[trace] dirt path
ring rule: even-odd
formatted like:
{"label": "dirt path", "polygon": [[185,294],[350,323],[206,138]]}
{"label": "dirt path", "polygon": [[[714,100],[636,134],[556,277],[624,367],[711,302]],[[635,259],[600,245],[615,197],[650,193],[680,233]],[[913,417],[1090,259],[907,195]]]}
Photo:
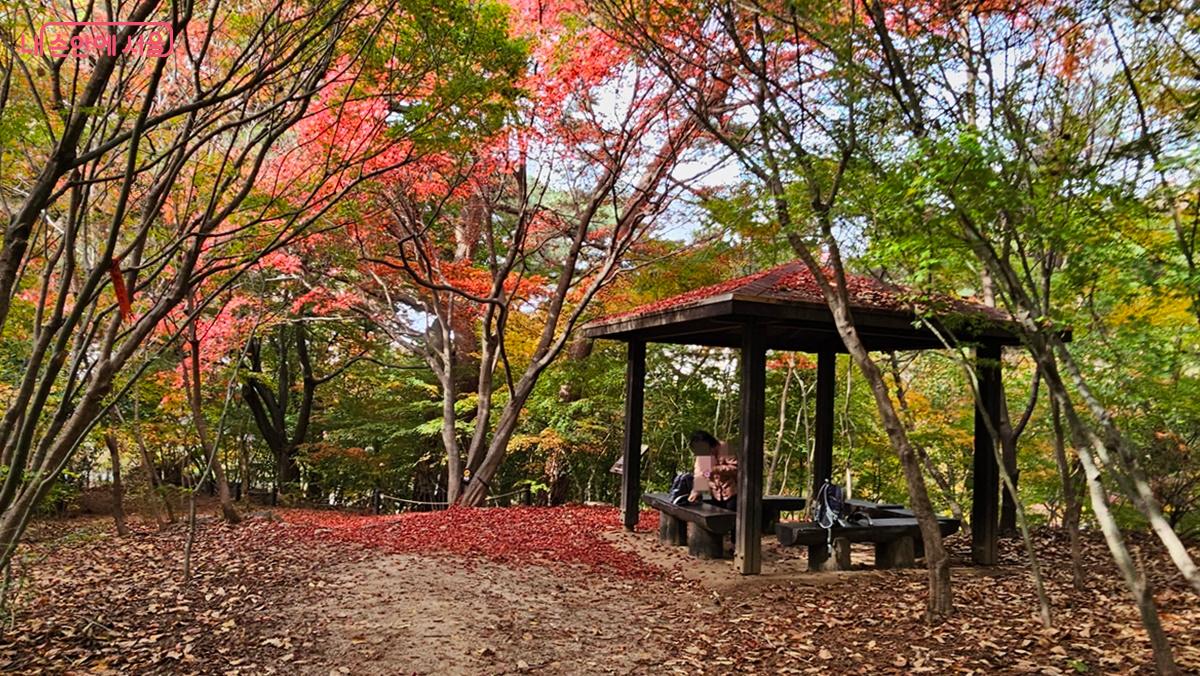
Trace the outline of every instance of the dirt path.
{"label": "dirt path", "polygon": [[[495,563],[467,561],[456,557],[382,554],[370,560],[348,566],[332,575],[312,606],[294,608],[293,613],[324,625],[323,663],[308,672],[323,675],[340,666],[354,674],[498,674],[536,672],[543,674],[642,674],[670,659],[669,647],[657,638],[669,635],[662,610],[662,595],[636,590],[633,582],[601,578],[578,572],[536,567],[515,568]],[[635,648],[625,649],[631,640]]]}

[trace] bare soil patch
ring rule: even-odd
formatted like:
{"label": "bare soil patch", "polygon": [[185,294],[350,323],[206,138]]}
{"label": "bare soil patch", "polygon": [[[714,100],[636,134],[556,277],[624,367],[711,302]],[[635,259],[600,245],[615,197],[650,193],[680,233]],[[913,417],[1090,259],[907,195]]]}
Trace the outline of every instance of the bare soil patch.
{"label": "bare soil patch", "polygon": [[622,674],[647,673],[670,657],[670,625],[654,605],[662,600],[658,595],[641,593],[633,581],[593,576],[578,570],[555,570],[538,566],[515,567],[488,562],[471,562],[458,557],[386,554],[332,573],[330,591],[310,606],[292,611],[323,624],[327,637],[322,651],[328,664],[348,667],[355,674],[505,674],[534,672],[544,674]]}

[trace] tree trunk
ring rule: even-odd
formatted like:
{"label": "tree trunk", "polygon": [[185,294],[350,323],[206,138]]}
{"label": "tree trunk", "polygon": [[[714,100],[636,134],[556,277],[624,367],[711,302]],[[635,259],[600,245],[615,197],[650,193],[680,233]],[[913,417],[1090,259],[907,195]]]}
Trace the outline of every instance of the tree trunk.
{"label": "tree trunk", "polygon": [[238,456],[240,483],[241,490],[239,500],[247,504],[251,501],[249,494],[251,489],[250,470],[250,451],[243,428],[239,433],[239,452]]}
{"label": "tree trunk", "polygon": [[1137,568],[1129,553],[1115,519],[1108,507],[1108,496],[1102,484],[1099,470],[1091,460],[1091,455],[1085,451],[1079,455],[1087,480],[1092,507],[1116,563],[1131,593],[1151,642],[1157,674],[1176,674],[1181,673],[1176,665],[1170,643],[1162,627],[1150,583]]}
{"label": "tree trunk", "polygon": [[765,493],[771,494],[774,484],[774,478],[780,454],[787,421],[787,404],[790,384],[795,373],[795,362],[789,362],[784,384],[780,397],[780,401],[778,413],[778,424],[775,441],[767,474],[765,486]]}
{"label": "tree trunk", "polygon": [[284,491],[285,487],[297,485],[300,481],[300,473],[297,461],[295,448],[290,447],[284,447],[275,454],[276,465],[277,481],[280,490]]}
{"label": "tree trunk", "polygon": [[[1020,418],[1014,426],[1009,410],[1006,397],[1001,397],[999,428],[1000,442],[1003,462],[1000,467],[1004,473],[1006,483],[1011,483],[1015,491],[1019,488],[1018,443],[1032,416],[1036,409],[1041,385],[1041,369],[1035,370],[1028,400]],[[1002,502],[999,528],[1002,533],[1015,533],[1018,527],[1017,510],[1024,507],[1019,505],[1008,490],[1002,492]]]}
{"label": "tree trunk", "polygon": [[821,287],[843,343],[862,373],[875,400],[877,409],[892,446],[900,460],[913,511],[921,531],[929,577],[929,591],[927,607],[928,620],[935,621],[951,613],[953,600],[950,579],[950,562],[944,547],[938,522],[930,500],[919,460],[890,397],[881,372],[860,340],[849,310],[840,258],[834,242],[830,241],[830,262],[834,267],[835,279],[830,281],[803,239],[796,234],[788,234],[789,242]]}
{"label": "tree trunk", "polygon": [[200,362],[200,344],[196,331],[195,320],[189,323],[189,342],[191,347],[190,362],[191,381],[190,386],[185,372],[184,386],[188,389],[194,425],[202,448],[205,454],[205,462],[211,466],[215,480],[223,518],[228,523],[236,525],[241,519],[235,508],[215,439],[210,436],[206,418],[202,408],[202,399]]}
{"label": "tree trunk", "polygon": [[461,495],[464,475],[456,430],[457,415],[455,409],[455,390],[453,384],[453,374],[447,374],[447,378],[443,380],[442,413],[442,427],[441,431],[443,446],[447,454],[447,502],[455,503]]}
{"label": "tree trunk", "polygon": [[105,444],[109,452],[112,469],[112,481],[111,485],[112,503],[112,512],[118,536],[126,536],[130,533],[126,523],[126,517],[123,504],[124,491],[121,479],[121,462],[119,446],[115,434],[109,429],[104,436]]}
{"label": "tree trunk", "polygon": [[[153,460],[142,434],[139,408],[136,397],[134,398],[133,409],[133,431],[135,442],[138,447],[150,490],[150,500],[159,529],[176,522],[174,507],[159,478],[156,464]],[[166,521],[162,520],[158,505],[161,500],[166,516]]]}
{"label": "tree trunk", "polygon": [[510,400],[505,405],[482,462],[472,477],[471,481],[463,491],[459,503],[468,506],[483,506],[490,488],[490,483],[498,470],[506,451],[508,443],[516,429],[520,413],[532,389],[532,384],[523,379],[518,385]]}
{"label": "tree trunk", "polygon": [[[1046,628],[1053,626],[1049,599],[1045,591],[1040,564],[1036,555],[1025,515],[1024,507],[1012,476],[1002,471],[1000,477],[1004,492],[1008,494],[1014,505],[1014,521],[1020,532],[1030,567],[1031,576],[1034,583],[1042,622]],[[1004,415],[995,423],[987,412],[979,379],[979,363],[983,358],[977,349],[975,360],[975,368],[964,367],[972,384],[972,390],[979,412],[984,414],[976,419],[982,420],[987,430],[995,463],[998,468],[1003,468],[1004,460],[1000,440],[1006,436],[1011,439],[1017,438]],[[1002,388],[997,394],[999,395],[998,408],[1004,412],[1004,394]],[[994,358],[1002,362],[1002,351],[997,349]],[[1002,368],[1002,363],[998,363],[996,369]]]}
{"label": "tree trunk", "polygon": [[[1037,363],[1051,395],[1059,399],[1062,411],[1066,416],[1077,451],[1087,454],[1087,460],[1080,456],[1086,474],[1088,463],[1094,464],[1093,452],[1132,503],[1147,520],[1182,575],[1196,592],[1200,594],[1200,572],[1188,551],[1163,515],[1135,455],[1120,432],[1110,413],[1094,395],[1055,327],[1039,325],[1033,318],[1043,313],[1030,298],[1011,264],[998,256],[989,242],[982,237],[964,213],[960,214],[965,236],[982,262],[991,267],[998,280],[1003,283],[1018,311],[1019,322],[1031,354]],[[1059,368],[1060,363],[1087,409],[1095,417],[1097,430],[1084,423],[1074,411],[1071,397]]]}
{"label": "tree trunk", "polygon": [[1069,465],[1067,458],[1059,404],[1056,399],[1051,398],[1051,405],[1055,458],[1062,488],[1064,505],[1063,524],[1069,535],[1072,569],[1072,580],[1074,588],[1082,592],[1086,586],[1079,533],[1079,523],[1081,512],[1081,504],[1076,493],[1076,473]]}
{"label": "tree trunk", "polygon": [[[316,376],[309,354],[308,335],[303,318],[298,318],[289,325],[279,326],[274,339],[278,362],[275,393],[261,379],[251,378],[242,385],[242,397],[250,410],[256,427],[273,454],[275,462],[276,492],[285,492],[299,483],[301,478],[297,459],[300,446],[305,443],[315,401],[315,393],[318,386],[327,379]],[[301,374],[301,397],[297,410],[294,430],[288,431],[287,414],[291,406],[292,370],[289,366],[289,346],[294,343]],[[260,339],[252,338],[247,345],[246,352],[249,359],[251,372],[261,374],[263,370]],[[245,483],[248,476],[242,476]]]}

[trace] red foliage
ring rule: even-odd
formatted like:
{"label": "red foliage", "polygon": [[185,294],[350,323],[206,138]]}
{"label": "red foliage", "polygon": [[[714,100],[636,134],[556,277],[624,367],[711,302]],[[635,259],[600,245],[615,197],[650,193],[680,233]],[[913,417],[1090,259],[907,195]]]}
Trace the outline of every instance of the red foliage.
{"label": "red foliage", "polygon": [[[605,534],[622,530],[618,509],[572,505],[560,507],[454,508],[433,512],[413,512],[389,516],[365,516],[334,512],[289,509],[282,514],[284,521],[305,535],[320,540],[348,541],[395,553],[442,553],[506,563],[549,565],[578,565],[595,572],[613,573],[639,579],[661,578],[665,571],[644,561],[635,553],[618,547]],[[637,529],[648,530],[654,528],[657,520],[654,511],[642,511]]]}
{"label": "red foliage", "polygon": [[772,358],[768,360],[767,367],[772,370],[785,370],[791,367],[800,370],[812,370],[817,367],[816,362],[802,354],[790,352],[778,353]]}

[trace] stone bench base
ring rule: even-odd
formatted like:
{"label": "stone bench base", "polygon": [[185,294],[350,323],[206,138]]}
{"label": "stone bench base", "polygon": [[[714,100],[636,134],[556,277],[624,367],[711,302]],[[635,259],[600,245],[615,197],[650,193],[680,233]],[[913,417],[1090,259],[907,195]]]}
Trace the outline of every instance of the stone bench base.
{"label": "stone bench base", "polygon": [[726,558],[724,544],[724,533],[718,533],[707,529],[697,523],[692,524],[664,512],[660,512],[659,518],[658,541],[669,546],[687,546],[690,555],[703,559],[721,559]]}
{"label": "stone bench base", "polygon": [[[844,537],[834,537],[830,545],[822,544],[808,546],[809,571],[830,571],[849,570],[851,566],[851,540]],[[875,555],[875,568],[880,569],[910,568],[915,566],[915,549],[913,537],[904,536],[889,541],[874,543]]]}

